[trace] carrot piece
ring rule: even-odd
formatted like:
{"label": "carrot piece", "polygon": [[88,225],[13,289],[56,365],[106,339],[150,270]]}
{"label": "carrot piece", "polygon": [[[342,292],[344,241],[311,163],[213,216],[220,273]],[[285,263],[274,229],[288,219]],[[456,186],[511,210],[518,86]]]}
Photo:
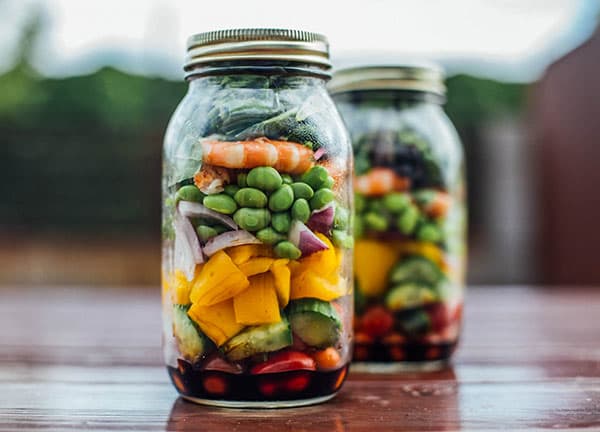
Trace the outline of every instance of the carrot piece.
{"label": "carrot piece", "polygon": [[333,369],[337,367],[340,363],[341,358],[340,355],[336,349],[332,347],[329,347],[325,349],[314,353],[313,357],[319,369]]}

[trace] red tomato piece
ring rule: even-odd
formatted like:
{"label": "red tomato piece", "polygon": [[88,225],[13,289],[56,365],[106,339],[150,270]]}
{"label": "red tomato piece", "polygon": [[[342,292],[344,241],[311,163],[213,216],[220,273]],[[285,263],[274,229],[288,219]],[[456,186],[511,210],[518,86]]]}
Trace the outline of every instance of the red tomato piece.
{"label": "red tomato piece", "polygon": [[450,314],[449,309],[444,303],[436,303],[428,308],[429,315],[431,322],[433,332],[438,332],[446,328],[450,324],[451,318]]}
{"label": "red tomato piece", "polygon": [[203,383],[205,390],[209,393],[217,395],[224,395],[227,391],[228,386],[226,381],[224,378],[217,376],[209,376],[204,378]]}
{"label": "red tomato piece", "polygon": [[259,389],[262,394],[267,397],[272,397],[277,393],[279,386],[275,381],[271,380],[268,380],[264,379],[266,380],[261,380],[259,384]]}
{"label": "red tomato piece", "polygon": [[392,329],[394,320],[392,314],[382,306],[373,306],[366,311],[362,318],[362,330],[369,334],[371,336],[376,338],[384,335]]}
{"label": "red tomato piece", "polygon": [[308,373],[302,373],[290,378],[284,382],[284,386],[288,391],[295,392],[300,392],[304,390],[308,387],[310,380]]}
{"label": "red tomato piece", "polygon": [[313,358],[306,354],[296,351],[283,351],[274,355],[267,361],[256,365],[251,368],[251,374],[258,374],[275,373],[298,370],[316,370],[316,364]]}

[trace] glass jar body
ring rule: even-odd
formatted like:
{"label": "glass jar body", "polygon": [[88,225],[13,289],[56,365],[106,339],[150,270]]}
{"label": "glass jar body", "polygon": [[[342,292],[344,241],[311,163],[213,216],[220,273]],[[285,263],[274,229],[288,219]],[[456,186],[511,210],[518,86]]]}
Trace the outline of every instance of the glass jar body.
{"label": "glass jar body", "polygon": [[352,241],[350,219],[352,208],[351,168],[352,154],[349,139],[321,78],[288,73],[284,68],[260,68],[260,72],[234,70],[195,78],[171,120],[165,136],[163,159],[163,245],[162,249],[164,348],[165,361],[174,385],[182,396],[200,403],[237,407],[280,407],[313,403],[333,397],[344,381],[351,353],[352,327]]}
{"label": "glass jar body", "polygon": [[387,368],[416,368],[440,365],[452,355],[459,337],[463,301],[466,248],[465,228],[466,222],[463,151],[456,131],[438,103],[425,93],[394,91],[365,91],[338,94],[334,98],[350,131],[355,157],[355,277],[355,340],[354,361],[387,364]]}

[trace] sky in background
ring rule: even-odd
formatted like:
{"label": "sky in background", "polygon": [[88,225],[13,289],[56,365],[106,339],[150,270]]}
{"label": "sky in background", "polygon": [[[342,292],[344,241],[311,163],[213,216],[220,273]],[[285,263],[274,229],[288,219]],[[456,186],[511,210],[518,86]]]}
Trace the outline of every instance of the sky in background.
{"label": "sky in background", "polygon": [[393,63],[422,58],[440,61],[450,73],[466,72],[509,81],[530,81],[536,79],[548,64],[586,39],[596,26],[600,7],[600,0],[441,0],[413,1],[397,0],[295,1],[273,0],[250,1],[114,0],[0,0],[0,72],[8,70],[14,64],[18,39],[24,24],[38,10],[43,18],[43,31],[34,48],[33,65],[42,73],[49,76],[64,76],[88,73],[104,65],[112,65],[130,72],[164,76],[173,79],[180,79],[186,37],[192,33],[223,28],[240,27],[290,27],[320,32],[329,36],[334,66],[346,66],[367,63]]}

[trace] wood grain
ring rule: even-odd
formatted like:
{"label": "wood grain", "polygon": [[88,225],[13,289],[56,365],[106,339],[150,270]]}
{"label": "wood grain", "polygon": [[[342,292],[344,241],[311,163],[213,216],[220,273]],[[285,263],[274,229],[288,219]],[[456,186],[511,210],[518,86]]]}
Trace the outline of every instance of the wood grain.
{"label": "wood grain", "polygon": [[468,294],[464,335],[453,366],[443,371],[394,375],[372,375],[354,372],[336,399],[326,404],[303,408],[265,411],[215,409],[197,406],[178,399],[161,364],[159,295],[157,289],[89,289],[78,287],[22,288],[0,288],[0,431],[31,430],[117,430],[306,431],[502,430],[563,429],[600,430],[600,291],[569,288],[559,290],[507,287],[472,289]]}

